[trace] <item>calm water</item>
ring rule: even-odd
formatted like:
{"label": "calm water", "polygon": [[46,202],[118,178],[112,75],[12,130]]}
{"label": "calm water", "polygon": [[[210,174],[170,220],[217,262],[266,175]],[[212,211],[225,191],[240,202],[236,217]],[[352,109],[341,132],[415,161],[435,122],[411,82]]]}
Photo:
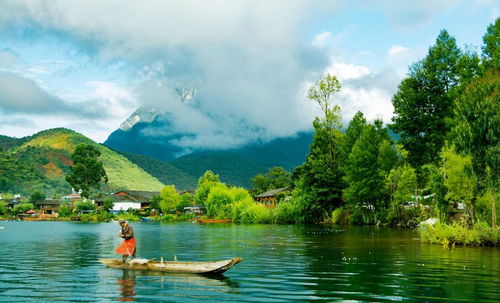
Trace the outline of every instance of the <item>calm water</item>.
{"label": "calm water", "polygon": [[154,274],[107,268],[98,263],[98,258],[115,257],[114,249],[121,241],[117,236],[119,225],[110,223],[32,222],[0,222],[0,267],[0,302],[56,302],[60,301],[81,302],[133,301],[142,302],[162,301],[173,302],[205,302],[228,301],[232,302],[343,301],[349,302],[364,301],[378,302],[401,301],[500,302],[500,248],[457,248],[448,251],[437,245],[420,244],[417,233],[408,230],[380,229],[369,227],[351,227],[347,228],[252,225],[215,225],[139,223],[133,224],[138,242],[138,257],[172,259],[175,254],[178,260],[218,260],[241,255],[245,260],[218,278],[190,275]]}

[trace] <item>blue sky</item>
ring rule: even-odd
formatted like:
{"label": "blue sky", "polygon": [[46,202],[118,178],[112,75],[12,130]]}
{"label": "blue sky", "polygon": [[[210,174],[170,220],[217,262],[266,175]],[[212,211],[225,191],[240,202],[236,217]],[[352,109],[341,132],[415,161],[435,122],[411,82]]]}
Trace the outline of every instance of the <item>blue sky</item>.
{"label": "blue sky", "polygon": [[[441,29],[448,29],[462,48],[465,44],[479,52],[485,28],[499,16],[499,2],[486,0],[416,1],[223,1],[159,1],[155,0],[133,1],[110,0],[102,1],[6,1],[0,2],[0,134],[21,137],[52,127],[65,127],[73,129],[101,142],[139,107],[152,107],[161,113],[168,113],[173,129],[163,130],[192,134],[175,143],[187,147],[233,146],[257,139],[269,139],[311,129],[311,121],[319,112],[318,108],[304,97],[307,87],[327,71],[338,76],[343,86],[342,92],[333,99],[341,105],[344,120],[348,121],[357,110],[362,110],[369,119],[380,117],[389,123],[392,113],[391,97],[410,64],[424,57]],[[181,102],[176,92],[182,88],[197,89],[194,99]]]}

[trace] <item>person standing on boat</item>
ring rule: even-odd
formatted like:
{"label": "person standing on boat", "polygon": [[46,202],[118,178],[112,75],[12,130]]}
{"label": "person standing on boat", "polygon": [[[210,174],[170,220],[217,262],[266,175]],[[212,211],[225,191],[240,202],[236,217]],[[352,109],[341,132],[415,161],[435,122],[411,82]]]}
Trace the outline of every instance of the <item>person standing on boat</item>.
{"label": "person standing on boat", "polygon": [[116,249],[116,252],[123,255],[123,262],[127,262],[126,261],[129,256],[131,259],[135,258],[136,248],[136,241],[134,237],[134,232],[132,226],[128,224],[125,220],[121,219],[118,221],[121,227],[121,232],[118,236],[124,239],[123,243]]}

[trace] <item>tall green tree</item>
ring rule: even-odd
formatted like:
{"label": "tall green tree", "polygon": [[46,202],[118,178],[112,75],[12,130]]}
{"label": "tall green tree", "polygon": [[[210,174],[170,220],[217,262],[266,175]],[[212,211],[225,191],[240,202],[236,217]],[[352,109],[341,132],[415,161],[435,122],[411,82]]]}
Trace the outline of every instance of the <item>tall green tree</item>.
{"label": "tall green tree", "polygon": [[373,125],[367,125],[354,145],[351,152],[348,157],[345,173],[345,179],[347,187],[344,191],[344,197],[346,202],[351,206],[360,207],[367,205],[376,206],[383,196],[383,176],[379,175],[378,160],[378,151],[380,140]]}
{"label": "tall green tree", "polygon": [[494,23],[489,25],[485,34],[483,37],[483,46],[482,48],[483,62],[485,69],[496,68],[498,69],[500,65],[500,18],[497,18]]}
{"label": "tall green tree", "polygon": [[207,170],[198,180],[198,186],[194,196],[195,202],[202,205],[205,205],[207,198],[211,188],[216,185],[220,182],[220,179],[218,174],[214,174],[211,170]]}
{"label": "tall green tree", "polygon": [[392,100],[394,111],[393,123],[391,128],[400,135],[402,144],[409,153],[409,163],[415,167],[419,167],[424,164],[438,161],[438,155],[444,143],[446,135],[449,130],[449,125],[447,121],[452,115],[453,94],[449,91],[460,83],[460,60],[463,55],[455,40],[446,30],[442,30],[437,38],[436,42],[429,50],[426,57],[422,60],[414,64],[410,68],[408,77],[402,80]]}
{"label": "tall green tree", "polygon": [[180,195],[177,191],[174,185],[168,185],[163,187],[160,193],[161,200],[159,204],[160,208],[162,212],[166,213],[170,211],[176,210],[181,200],[181,196]]}
{"label": "tall green tree", "polygon": [[301,208],[304,214],[303,217],[305,222],[314,223],[323,221],[326,215],[330,213],[336,207],[342,204],[342,191],[344,187],[343,176],[341,165],[345,157],[344,134],[340,131],[341,123],[340,108],[337,104],[333,104],[332,98],[334,94],[340,90],[340,85],[336,77],[328,74],[317,82],[310,89],[308,93],[309,99],[317,103],[323,112],[324,116],[320,118],[318,117],[313,121],[314,135],[309,154],[303,166],[299,169],[301,176],[298,182],[297,186],[301,188],[296,190],[301,193]]}
{"label": "tall green tree", "polygon": [[346,138],[345,142],[346,146],[346,153],[350,153],[355,143],[359,138],[364,128],[366,127],[367,123],[366,119],[361,111],[358,111],[353,117],[351,121],[350,121],[346,130]]}
{"label": "tall green tree", "polygon": [[463,94],[455,100],[455,116],[454,141],[459,151],[463,151],[471,153],[472,157],[472,163],[478,183],[476,193],[488,187],[491,193],[492,207],[492,224],[496,225],[496,191],[499,189],[500,167],[500,99],[499,95],[500,89],[500,72],[498,68],[493,68],[484,75],[473,80],[465,89]]}
{"label": "tall green tree", "polygon": [[82,196],[88,198],[90,189],[93,188],[100,189],[100,182],[107,183],[108,179],[102,163],[98,158],[101,154],[97,148],[88,144],[82,144],[77,146],[72,156],[73,166],[70,166],[71,173],[66,176],[66,181],[76,190],[82,190]]}

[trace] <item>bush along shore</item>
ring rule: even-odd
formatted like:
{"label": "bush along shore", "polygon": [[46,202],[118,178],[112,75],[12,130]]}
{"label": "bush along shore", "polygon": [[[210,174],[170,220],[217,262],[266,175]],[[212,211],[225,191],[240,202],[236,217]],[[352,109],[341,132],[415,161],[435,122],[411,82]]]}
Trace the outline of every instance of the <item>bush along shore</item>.
{"label": "bush along shore", "polygon": [[445,246],[465,245],[472,246],[493,246],[500,245],[500,227],[495,228],[488,226],[488,224],[484,222],[478,222],[469,227],[462,222],[456,222],[450,225],[443,223],[437,222],[433,224],[422,223],[419,227],[420,236],[422,241],[437,244],[441,244]]}

